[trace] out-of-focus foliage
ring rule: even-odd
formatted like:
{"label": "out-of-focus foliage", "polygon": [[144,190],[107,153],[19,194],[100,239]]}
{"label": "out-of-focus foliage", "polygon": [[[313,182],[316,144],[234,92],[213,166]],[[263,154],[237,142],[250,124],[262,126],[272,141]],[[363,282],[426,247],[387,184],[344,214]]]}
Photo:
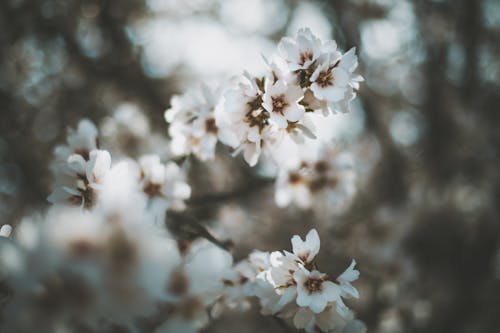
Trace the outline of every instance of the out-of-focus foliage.
{"label": "out-of-focus foliage", "polygon": [[[357,169],[366,170],[350,209],[335,217],[275,208],[272,189],[258,180],[249,170],[221,154],[212,165],[193,162],[194,214],[207,221],[217,217],[237,243],[236,256],[245,256],[251,248],[286,248],[290,235],[321,225],[324,254],[318,259],[329,272],[344,266],[350,256],[357,258],[362,276],[357,285],[362,298],[351,306],[368,326],[369,332],[495,332],[500,324],[497,313],[500,303],[500,202],[500,139],[498,106],[500,102],[500,5],[495,0],[341,0],[337,1],[191,0],[94,0],[5,0],[0,2],[0,221],[13,224],[35,208],[45,207],[50,181],[48,166],[54,145],[64,140],[65,128],[84,116],[99,123],[112,144],[135,156],[143,153],[132,135],[118,139],[114,135],[117,126],[126,125],[129,119],[136,119],[136,131],[162,137],[166,132],[163,114],[172,93],[203,82],[240,73],[244,68],[259,74],[261,52],[268,56],[276,40],[306,25],[321,37],[333,36],[344,50],[359,45],[361,72],[366,80],[359,93],[359,102],[349,116],[339,115],[347,125],[334,129],[340,140],[356,141],[357,154],[364,157]],[[284,328],[252,313],[224,317],[214,322],[209,331],[276,332]],[[167,154],[167,146],[158,138],[157,153]],[[138,126],[134,111],[145,114],[148,118]],[[219,196],[204,195],[217,190]]]}

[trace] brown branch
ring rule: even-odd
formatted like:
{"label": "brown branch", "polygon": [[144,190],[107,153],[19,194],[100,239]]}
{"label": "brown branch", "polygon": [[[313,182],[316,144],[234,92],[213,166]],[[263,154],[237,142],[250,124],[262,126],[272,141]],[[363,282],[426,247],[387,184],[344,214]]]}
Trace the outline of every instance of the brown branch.
{"label": "brown branch", "polygon": [[193,206],[200,206],[218,204],[225,203],[231,201],[240,199],[251,195],[273,184],[274,179],[270,178],[255,178],[251,181],[242,186],[228,191],[210,194],[206,194],[198,196],[193,197],[187,201],[187,204]]}

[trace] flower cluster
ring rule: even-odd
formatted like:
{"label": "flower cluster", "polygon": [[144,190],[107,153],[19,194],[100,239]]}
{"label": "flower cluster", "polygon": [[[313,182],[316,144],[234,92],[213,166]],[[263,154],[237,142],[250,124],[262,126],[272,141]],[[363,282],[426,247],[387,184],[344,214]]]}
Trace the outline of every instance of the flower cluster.
{"label": "flower cluster", "polygon": [[215,110],[218,103],[218,91],[211,90],[208,86],[204,85],[199,91],[191,91],[183,95],[177,95],[172,98],[171,103],[171,108],[165,112],[165,119],[170,124],[169,129],[169,133],[172,139],[170,146],[171,152],[175,155],[184,155],[193,154],[202,160],[208,160],[214,158],[218,135],[218,126],[216,125]]}
{"label": "flower cluster", "polygon": [[76,130],[68,132],[67,145],[56,146],[55,153],[55,160],[52,166],[52,169],[56,178],[56,189],[48,198],[49,202],[56,203],[60,202],[89,208],[93,205],[98,189],[111,165],[111,157],[109,152],[98,149],[97,127],[90,121],[86,119],[80,121]]}
{"label": "flower cluster", "polygon": [[315,129],[308,114],[321,113],[326,116],[337,111],[344,112],[349,111],[349,103],[355,96],[362,77],[354,73],[358,64],[354,48],[343,54],[338,50],[335,41],[323,42],[308,29],[301,29],[295,38],[283,38],[278,45],[278,54],[273,57],[271,61],[266,60],[267,72],[260,78],[245,72],[235,85],[231,85],[222,90],[222,96],[215,95],[206,88],[203,89],[202,98],[192,93],[174,97],[171,102],[172,106],[165,114],[167,120],[170,124],[169,132],[172,137],[172,148],[178,154],[194,154],[203,160],[213,158],[215,146],[218,140],[235,149],[235,154],[242,152],[248,165],[255,166],[262,152],[270,154],[281,146],[285,137],[289,137],[299,144],[307,138],[315,139]]}
{"label": "flower cluster", "polygon": [[320,240],[316,230],[312,229],[306,236],[305,241],[295,234],[292,239],[293,252],[273,252],[267,255],[267,260],[260,260],[260,267],[254,283],[253,292],[259,299],[264,314],[277,315],[282,318],[291,318],[296,328],[303,328],[310,332],[328,332],[346,325],[352,320],[352,316],[344,303],[342,298],[359,297],[358,291],[350,284],[359,277],[359,271],[354,269],[355,261],[338,277],[332,277],[317,270],[315,260],[320,248]]}
{"label": "flower cluster", "polygon": [[[111,152],[100,147],[98,128],[88,119],[81,120],[75,129],[69,131],[65,145],[56,146],[52,168],[56,187],[47,199],[52,205],[45,214],[24,218],[14,230],[8,224],[0,228],[0,279],[2,298],[0,331],[25,333],[35,330],[42,332],[150,332],[161,333],[198,332],[226,309],[243,311],[251,307],[250,298],[257,298],[264,314],[291,321],[296,328],[312,332],[346,331],[364,333],[364,325],[355,319],[343,299],[360,296],[351,283],[359,277],[354,260],[344,273],[336,277],[318,271],[316,259],[320,249],[319,235],[313,228],[303,241],[297,234],[291,239],[293,251],[255,252],[236,264],[226,245],[231,242],[220,242],[190,214],[195,211],[187,176],[188,163],[180,164],[164,158],[166,154],[145,154],[145,148],[164,142],[153,135],[149,136],[149,124],[138,108],[131,104],[122,104],[101,128],[109,139],[116,136],[120,141]],[[293,38],[283,38],[278,46],[278,54],[268,61],[265,75],[258,77],[245,73],[236,84],[220,89],[204,88],[174,97],[164,117],[169,124],[170,152],[176,156],[193,154],[203,161],[214,159],[218,140],[234,149],[234,155],[242,152],[247,163],[252,166],[257,164],[261,155],[268,155],[278,166],[275,200],[280,207],[294,204],[301,208],[313,207],[326,199],[326,205],[339,205],[352,195],[354,179],[350,155],[324,146],[314,158],[293,158],[299,163],[282,163],[272,154],[290,142],[304,147],[318,135],[311,119],[347,111],[362,78],[354,73],[358,63],[353,49],[342,55],[333,41],[324,42],[304,28]],[[134,159],[124,154],[128,145]]]}
{"label": "flower cluster", "polygon": [[[165,333],[196,332],[208,323],[207,308],[218,300],[225,286],[223,276],[231,270],[232,258],[229,253],[205,241],[197,241],[188,247],[181,246],[164,227],[159,225],[148,215],[146,206],[134,197],[114,206],[98,207],[90,211],[82,211],[77,208],[54,206],[45,217],[25,218],[16,229],[14,240],[0,238],[0,260],[2,281],[8,285],[11,295],[2,311],[4,315],[0,329],[12,332],[32,332],[34,326],[39,332],[70,331],[105,332],[118,325],[125,331],[136,332],[140,329],[140,318],[158,318],[153,331]],[[127,206],[127,210],[122,209],[123,204]]]}
{"label": "flower cluster", "polygon": [[356,174],[353,170],[353,165],[352,156],[346,152],[340,152],[336,149],[329,147],[324,147],[320,152],[319,157],[312,159],[303,159],[298,166],[288,167],[283,167],[279,173],[276,182],[275,200],[278,206],[282,207],[290,205],[292,203],[303,209],[321,206],[327,206],[331,208],[343,208],[349,201],[355,192],[355,182]]}
{"label": "flower cluster", "polygon": [[[183,170],[174,162],[162,163],[158,155],[143,155],[138,161],[128,160],[125,168],[121,162],[112,166],[111,155],[107,150],[98,149],[98,132],[96,127],[91,121],[84,119],[78,125],[77,129],[69,132],[66,145],[55,147],[55,160],[52,166],[55,178],[56,188],[48,198],[48,201],[54,204],[63,204],[88,208],[93,207],[99,200],[100,194],[107,184],[114,186],[129,180],[137,184],[132,189],[145,196],[149,201],[153,212],[154,210],[160,218],[166,209],[184,210],[184,201],[190,197],[191,193],[190,187],[185,181],[186,177]],[[124,169],[128,170],[119,172]]]}

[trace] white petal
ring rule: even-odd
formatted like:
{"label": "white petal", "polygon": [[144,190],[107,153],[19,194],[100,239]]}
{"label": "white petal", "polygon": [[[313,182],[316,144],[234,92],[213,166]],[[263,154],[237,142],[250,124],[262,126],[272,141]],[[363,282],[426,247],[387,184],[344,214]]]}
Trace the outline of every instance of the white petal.
{"label": "white petal", "polygon": [[285,189],[277,189],[275,193],[275,201],[279,208],[280,207],[285,207],[289,205],[291,201],[292,197],[290,194],[290,190],[287,188]]}
{"label": "white petal", "polygon": [[345,94],[345,88],[333,86],[330,86],[323,88],[320,87],[315,84],[313,84],[312,86],[311,84],[311,89],[314,93],[317,98],[333,102],[336,102],[342,100]]}
{"label": "white petal", "polygon": [[74,149],[80,149],[84,148],[88,150],[91,150],[96,148],[97,129],[95,125],[88,119],[84,119],[79,122],[77,130],[69,135],[67,139],[69,146]]}
{"label": "white petal", "polygon": [[218,137],[220,141],[226,145],[230,146],[232,148],[236,148],[239,144],[240,142],[235,132],[228,128],[220,128],[218,132]]}
{"label": "white petal", "polygon": [[292,104],[284,110],[284,115],[287,120],[293,122],[299,121],[302,117],[304,115],[305,111],[303,107],[296,104]]}
{"label": "white petal", "polygon": [[289,102],[297,102],[301,100],[304,96],[303,89],[298,86],[294,85],[290,85],[292,86],[289,86],[285,94],[286,100]]}
{"label": "white petal", "polygon": [[[301,236],[295,235],[294,235],[291,240],[293,252],[296,255],[300,258],[307,257],[309,254],[309,249],[306,248],[304,243],[300,237]],[[295,273],[299,273],[299,271]]]}
{"label": "white petal", "polygon": [[258,142],[260,138],[260,134],[259,129],[257,126],[252,126],[254,127],[250,127],[248,133],[247,137],[249,141],[254,142]]}
{"label": "white petal", "polygon": [[346,284],[342,284],[340,288],[344,297],[350,297],[359,298],[359,293],[356,288],[355,288],[349,283],[344,283]]}
{"label": "white petal", "polygon": [[310,305],[313,300],[312,297],[309,296],[306,291],[303,291],[302,288],[299,288],[297,289],[298,293],[296,301],[297,305],[301,307],[306,307]]}
{"label": "white petal", "polygon": [[340,67],[350,72],[354,71],[358,64],[357,57],[355,54],[356,49],[353,47],[343,55],[339,64],[339,68]]}
{"label": "white petal", "polygon": [[314,316],[312,312],[309,309],[305,308],[299,308],[293,319],[293,322],[296,328],[301,329],[305,328],[313,318]]}
{"label": "white petal", "polygon": [[72,155],[68,157],[67,161],[68,163],[68,167],[78,174],[83,175],[85,175],[87,162],[85,160],[81,155],[77,154],[72,154]]}
{"label": "white petal", "polygon": [[352,260],[350,266],[336,279],[339,280],[341,282],[351,282],[357,279],[358,279],[360,274],[358,270],[354,269],[356,262],[355,260]]}
{"label": "white petal", "polygon": [[325,308],[328,302],[324,298],[319,296],[320,295],[316,295],[313,299],[309,306],[313,312],[317,314],[323,311],[324,311]]}
{"label": "white petal", "polygon": [[302,133],[306,136],[311,139],[317,139],[317,138],[313,132],[315,128],[313,124],[311,127],[299,123],[298,125],[297,123],[297,128],[301,130]]}
{"label": "white petal", "polygon": [[283,37],[278,45],[278,49],[282,56],[288,60],[297,63],[299,60],[299,54],[296,43],[295,42],[292,38],[288,37]]}
{"label": "white petal", "polygon": [[306,236],[306,239],[305,244],[309,250],[310,251],[308,260],[311,261],[318,253],[320,249],[320,239],[317,230],[313,228],[313,229],[310,230]]}
{"label": "white petal", "polygon": [[322,285],[322,289],[323,297],[330,302],[335,301],[340,298],[340,287],[334,283],[330,281],[324,281]]}
{"label": "white petal", "polygon": [[348,85],[349,81],[349,74],[344,70],[340,68],[334,68],[332,71],[333,76],[334,80],[334,86],[340,87],[344,87]]}
{"label": "white petal", "polygon": [[173,196],[177,198],[184,199],[188,199],[191,195],[191,187],[187,184],[183,182],[177,182],[174,186],[173,192]]}
{"label": "white petal", "polygon": [[270,87],[269,92],[266,92],[266,94],[269,94],[274,96],[283,94],[287,92],[287,86],[284,80],[281,79],[281,80],[276,81],[276,83]]}
{"label": "white petal", "polygon": [[312,203],[311,198],[312,200],[311,194],[307,186],[303,185],[298,185],[300,186],[296,186],[293,192],[294,201],[301,209],[305,209],[310,208]]}
{"label": "white petal", "polygon": [[294,299],[296,295],[296,288],[294,287],[290,287],[286,288],[278,303],[278,306],[282,308],[283,307]]}
{"label": "white petal", "polygon": [[90,159],[88,163],[86,172],[87,178],[90,183],[98,183],[102,182],[103,178],[110,168],[111,164],[111,157],[108,151],[104,150],[94,150],[90,152]]}
{"label": "white petal", "polygon": [[343,317],[347,317],[349,310],[347,306],[344,303],[341,298],[338,298],[336,302],[336,309],[338,314]]}
{"label": "white petal", "polygon": [[[48,202],[52,203],[53,204],[66,204],[70,203],[70,198],[74,196],[81,197],[81,194],[77,191],[65,186],[61,187],[59,187],[54,190],[47,198]],[[83,204],[83,197],[81,200]]]}
{"label": "white petal", "polygon": [[286,119],[283,115],[280,114],[275,112],[271,112],[270,115],[270,120],[278,127],[283,129],[288,127],[288,123]]}
{"label": "white petal", "polygon": [[244,149],[244,158],[247,163],[252,167],[256,165],[258,161],[260,153],[260,143],[247,143]]}

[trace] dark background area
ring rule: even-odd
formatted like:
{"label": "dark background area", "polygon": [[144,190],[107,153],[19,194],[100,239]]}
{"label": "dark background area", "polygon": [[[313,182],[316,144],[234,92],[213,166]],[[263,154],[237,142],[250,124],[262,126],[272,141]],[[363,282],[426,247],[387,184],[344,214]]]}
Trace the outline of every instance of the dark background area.
{"label": "dark background area", "polygon": [[[243,230],[260,229],[235,249],[238,255],[244,255],[252,248],[272,249],[289,248],[289,237],[296,232],[302,233],[315,224],[320,226],[323,249],[320,260],[328,268],[343,267],[350,257],[356,257],[362,274],[358,284],[362,298],[349,304],[367,325],[369,332],[497,332],[500,326],[500,111],[500,5],[495,1],[477,0],[403,1],[413,21],[404,45],[392,33],[370,34],[370,22],[393,24],[391,11],[398,1],[311,1],[331,23],[334,38],[346,49],[357,45],[360,53],[360,71],[366,80],[358,93],[365,120],[363,137],[377,144],[380,156],[350,209],[337,217],[334,225],[325,225],[313,211],[300,213],[271,207],[272,190],[261,185],[253,171],[238,164],[231,166],[247,179],[248,192],[234,191],[234,197],[207,197],[209,216],[226,203],[245,205],[247,213],[256,210],[269,221]],[[144,63],[143,48],[131,39],[127,27],[152,15],[151,6],[140,0],[103,1],[1,0],[0,8],[0,222],[14,225],[25,215],[47,207],[46,197],[50,191],[51,176],[48,168],[54,145],[63,141],[66,127],[75,125],[80,118],[87,117],[98,123],[124,101],[136,104],[149,119],[152,133],[167,134],[162,112],[168,107],[171,95],[180,91],[178,82],[185,72],[174,69],[163,75],[152,75]],[[217,321],[206,331],[223,332],[238,328],[241,332],[286,330],[268,318],[262,319],[254,311],[244,315],[228,314]],[[266,38],[276,41],[286,34],[291,15],[303,1],[280,1],[287,16],[282,26],[267,34]],[[218,1],[209,1],[211,5],[174,15],[205,15],[217,21]],[[206,187],[198,177],[193,177],[194,187]],[[381,55],[376,57],[377,44],[381,43]],[[194,162],[199,171],[207,167]],[[242,319],[249,323],[241,328]],[[382,50],[384,45],[395,50]]]}

